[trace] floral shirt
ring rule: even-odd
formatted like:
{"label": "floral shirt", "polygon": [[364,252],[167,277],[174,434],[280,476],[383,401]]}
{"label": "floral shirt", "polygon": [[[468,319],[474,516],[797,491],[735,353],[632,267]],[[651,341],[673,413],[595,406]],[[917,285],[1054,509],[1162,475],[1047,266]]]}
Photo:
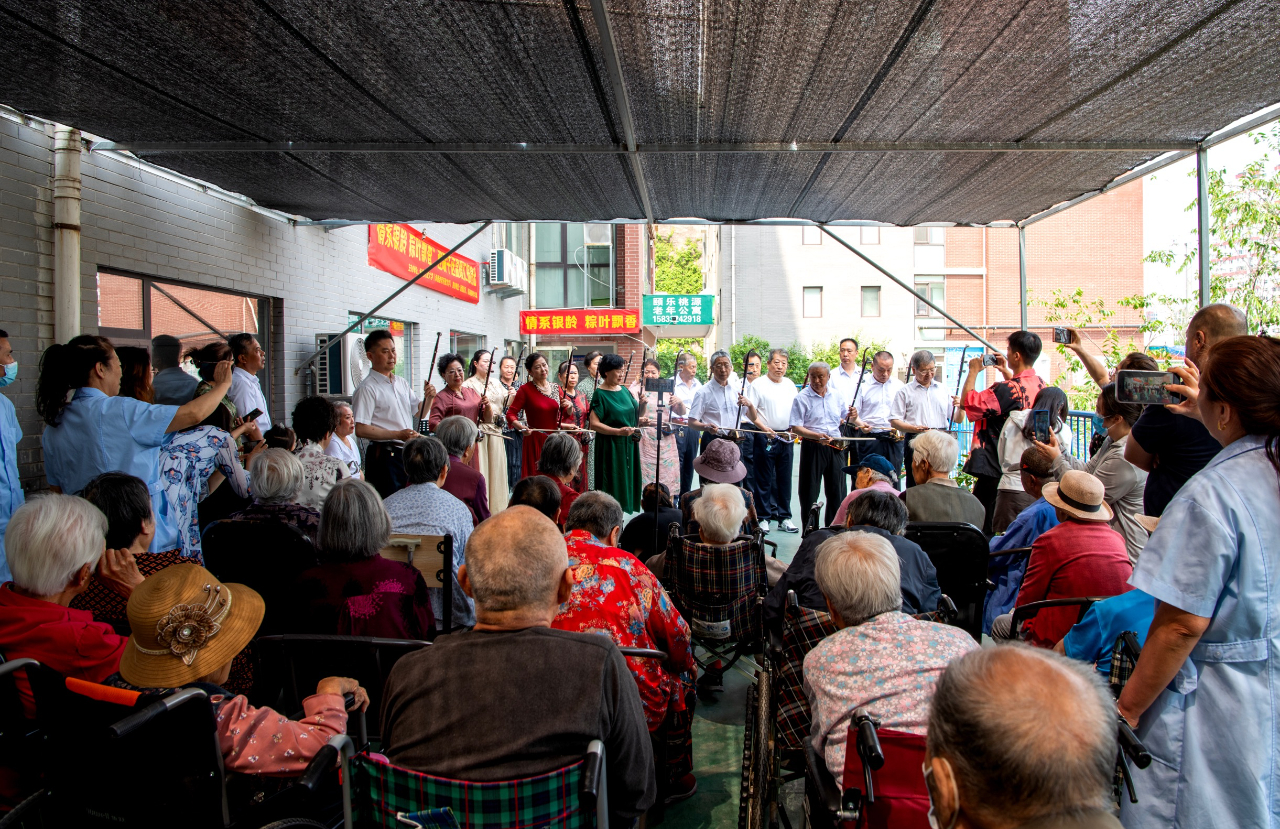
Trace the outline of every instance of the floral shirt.
{"label": "floral shirt", "polygon": [[880,614],[859,625],[844,628],[823,640],[805,657],[803,669],[805,691],[811,703],[816,748],[823,753],[828,769],[840,780],[844,769],[847,733],[854,709],[866,706],[885,728],[924,736],[934,685],[950,661],[978,647],[976,642],[960,628],[917,620],[899,611]]}
{"label": "floral shirt", "polygon": [[566,535],[570,567],[576,583],[568,601],[563,604],[553,624],[554,628],[573,632],[605,634],[611,637],[618,646],[661,650],[669,653],[666,663],[653,659],[628,658],[629,667],[636,680],[650,731],[657,729],[665,718],[669,704],[683,711],[685,684],[692,685],[695,673],[689,628],[655,576],[634,556],[618,548],[606,546],[586,530],[573,530]]}
{"label": "floral shirt", "polygon": [[228,484],[241,499],[250,496],[250,479],[240,461],[235,442],[227,431],[211,426],[202,426],[169,435],[160,452],[160,479],[171,515],[175,515],[182,556],[199,558],[202,554],[201,533],[198,517],[198,503],[208,495],[208,480],[215,471],[223,473]]}
{"label": "floral shirt", "polygon": [[297,503],[278,503],[266,504],[255,502],[245,509],[228,516],[228,520],[276,521],[294,526],[315,543],[317,537],[320,517],[319,509]]}
{"label": "floral shirt", "polygon": [[337,481],[350,476],[346,464],[339,459],[326,455],[323,447],[313,442],[309,442],[295,450],[294,454],[301,461],[304,471],[303,486],[297,497],[299,503],[319,509],[323,507],[325,497]]}

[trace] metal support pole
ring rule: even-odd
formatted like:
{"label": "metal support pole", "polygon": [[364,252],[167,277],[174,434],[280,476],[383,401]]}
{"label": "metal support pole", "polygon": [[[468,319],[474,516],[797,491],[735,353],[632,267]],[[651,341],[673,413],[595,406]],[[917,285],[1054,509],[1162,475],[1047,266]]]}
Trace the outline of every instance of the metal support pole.
{"label": "metal support pole", "polygon": [[1026,254],[1026,246],[1025,227],[1019,226],[1018,231],[1018,239],[1020,286],[1020,324],[1022,330],[1027,330],[1028,324],[1027,285]]}
{"label": "metal support pole", "polygon": [[79,130],[58,126],[55,131],[53,192],[54,212],[54,340],[58,343],[65,343],[82,332],[81,323],[81,158],[82,138]]}
{"label": "metal support pole", "polygon": [[915,298],[937,311],[945,318],[964,330],[972,337],[982,343],[993,352],[1001,351],[984,338],[950,314],[943,308],[932,302],[929,298],[918,293],[909,285],[874,261],[840,237],[828,229],[825,224],[818,224],[823,232],[875,269],[907,291]]}
{"label": "metal support pole", "polygon": [[1203,307],[1210,304],[1211,269],[1211,250],[1210,205],[1208,190],[1208,149],[1201,144],[1196,151],[1198,256],[1199,270],[1199,306]]}
{"label": "metal support pole", "polygon": [[[360,327],[365,321],[391,302],[428,273],[447,260],[467,243],[477,236],[491,224],[493,220],[486,220],[476,229],[441,257],[432,263],[374,307],[334,338],[339,340],[344,336]],[[318,349],[300,363],[293,374],[298,375],[328,349],[332,339],[325,345]]]}

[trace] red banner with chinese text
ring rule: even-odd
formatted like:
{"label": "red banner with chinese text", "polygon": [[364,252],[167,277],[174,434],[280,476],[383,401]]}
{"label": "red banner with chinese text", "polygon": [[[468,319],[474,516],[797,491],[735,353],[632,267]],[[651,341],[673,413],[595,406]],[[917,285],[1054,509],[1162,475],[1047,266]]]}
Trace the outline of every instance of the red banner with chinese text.
{"label": "red banner with chinese text", "polygon": [[639,309],[588,308],[583,309],[528,310],[520,312],[520,334],[566,335],[626,333],[638,333],[640,329]]}
{"label": "red banner with chinese text", "polygon": [[[368,264],[407,281],[411,280],[424,269],[444,256],[450,250],[406,224],[378,224],[369,226]],[[419,285],[474,304],[479,302],[480,267],[476,261],[456,253],[417,281]]]}

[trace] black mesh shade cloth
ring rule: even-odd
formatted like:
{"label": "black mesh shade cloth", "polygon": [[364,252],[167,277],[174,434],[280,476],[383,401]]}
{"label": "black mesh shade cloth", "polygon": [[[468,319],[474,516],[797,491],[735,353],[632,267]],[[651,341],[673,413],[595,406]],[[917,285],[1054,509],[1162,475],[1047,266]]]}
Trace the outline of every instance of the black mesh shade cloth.
{"label": "black mesh shade cloth", "polygon": [[[845,2],[830,0],[597,0],[441,0],[370,3],[366,0],[0,0],[0,103],[107,138],[155,163],[248,196],[262,205],[313,218],[466,222],[485,219],[571,221],[649,218],[875,220],[899,224],[1018,220],[1094,189],[1169,149],[1185,149],[1217,129],[1280,100],[1280,4],[1274,0],[936,0]],[[1052,151],[993,152],[979,145],[991,142],[1069,143]],[[220,143],[320,142],[327,148],[228,150]],[[618,96],[609,68],[614,54],[627,96]],[[626,152],[629,126],[638,151],[639,176]],[[614,53],[601,35],[601,17],[608,19]]]}

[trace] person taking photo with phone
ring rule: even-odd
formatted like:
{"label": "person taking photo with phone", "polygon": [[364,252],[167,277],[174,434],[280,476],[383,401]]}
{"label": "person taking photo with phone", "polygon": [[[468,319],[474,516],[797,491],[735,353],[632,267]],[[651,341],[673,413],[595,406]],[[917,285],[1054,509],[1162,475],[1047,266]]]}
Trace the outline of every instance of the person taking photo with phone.
{"label": "person taking photo with phone", "polygon": [[1036,440],[1047,442],[1054,438],[1057,446],[1068,447],[1072,445],[1072,433],[1066,422],[1069,409],[1067,394],[1056,386],[1046,386],[1036,397],[1030,409],[1011,412],[1000,434],[998,452],[1002,469],[992,521],[993,534],[1003,534],[1020,513],[1039,498],[1039,494],[1032,495],[1024,490],[1021,480],[1022,454]]}

